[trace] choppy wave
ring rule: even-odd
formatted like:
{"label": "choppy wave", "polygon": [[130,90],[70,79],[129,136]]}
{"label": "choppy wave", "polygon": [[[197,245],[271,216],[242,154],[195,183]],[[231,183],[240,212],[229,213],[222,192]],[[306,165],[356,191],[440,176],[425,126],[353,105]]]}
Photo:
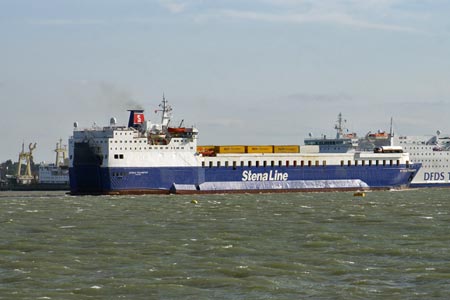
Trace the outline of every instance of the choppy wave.
{"label": "choppy wave", "polygon": [[0,245],[0,299],[305,299],[429,299],[445,299],[450,293],[450,264],[448,259],[450,231],[450,202],[447,198],[448,190],[430,189],[398,192],[369,192],[363,199],[350,193],[283,194],[161,196],[128,196],[74,197],[59,193],[0,193],[0,219],[2,230]]}

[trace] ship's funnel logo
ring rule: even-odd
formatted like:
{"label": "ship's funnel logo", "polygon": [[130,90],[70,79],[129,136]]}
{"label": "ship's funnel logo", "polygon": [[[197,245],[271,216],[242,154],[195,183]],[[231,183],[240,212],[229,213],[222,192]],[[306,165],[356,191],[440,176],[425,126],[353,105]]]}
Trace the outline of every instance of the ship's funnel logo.
{"label": "ship's funnel logo", "polygon": [[137,127],[143,123],[144,123],[144,119],[145,121],[143,110],[129,110],[130,114],[129,123],[128,122],[128,127]]}
{"label": "ship's funnel logo", "polygon": [[142,113],[137,113],[135,114],[134,115],[134,124],[142,124],[144,121],[144,114]]}

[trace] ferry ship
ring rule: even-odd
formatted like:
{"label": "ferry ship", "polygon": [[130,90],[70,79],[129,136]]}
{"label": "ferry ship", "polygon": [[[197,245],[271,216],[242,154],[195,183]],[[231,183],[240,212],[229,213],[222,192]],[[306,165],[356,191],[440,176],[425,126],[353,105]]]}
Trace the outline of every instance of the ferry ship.
{"label": "ferry ship", "polygon": [[44,186],[53,186],[55,190],[57,188],[69,190],[69,174],[67,152],[67,145],[62,145],[62,138],[56,145],[55,151],[56,155],[55,163],[45,164],[47,163],[41,163],[39,166],[38,181],[39,185]]}
{"label": "ferry ship", "polygon": [[418,136],[406,135],[394,136],[394,144],[402,147],[410,153],[412,161],[419,163],[423,165],[411,183],[411,187],[417,188],[426,187],[450,187],[450,134],[443,134],[438,130],[435,135],[426,135]]}
{"label": "ferry ship", "polygon": [[411,162],[421,164],[421,168],[417,173],[410,184],[410,188],[435,187],[450,187],[450,134],[444,134],[438,130],[435,135],[394,135],[392,120],[389,132],[382,130],[378,130],[374,133],[369,131],[364,137],[359,138],[355,133],[344,133],[348,132],[343,123],[342,115],[339,113],[337,124],[334,126],[337,131],[335,138],[327,138],[325,135],[320,138],[314,138],[311,136],[305,140],[305,145],[318,145],[321,153],[336,153],[360,151],[367,151],[384,147],[401,147],[404,151],[409,153]]}
{"label": "ferry ship", "polygon": [[321,153],[318,145],[221,145],[197,146],[198,131],[195,127],[175,126],[171,124],[172,110],[164,96],[158,110],[161,115],[161,120],[158,124],[144,118],[144,110],[129,110],[128,126],[119,126],[115,118],[111,118],[108,126],[101,127],[81,128],[75,121],[73,135],[69,139],[69,170],[71,194],[107,194],[182,193],[232,193],[354,191],[377,189],[400,189],[408,187],[421,165],[411,162],[408,154],[399,149],[394,150],[386,148],[376,152],[357,151],[341,153]]}

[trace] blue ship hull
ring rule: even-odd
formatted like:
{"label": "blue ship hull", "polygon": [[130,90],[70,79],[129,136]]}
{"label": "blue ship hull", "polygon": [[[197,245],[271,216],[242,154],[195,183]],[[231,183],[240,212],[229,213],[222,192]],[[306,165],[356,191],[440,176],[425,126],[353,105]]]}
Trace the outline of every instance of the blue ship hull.
{"label": "blue ship hull", "polygon": [[147,168],[106,168],[90,165],[84,165],[69,169],[71,190],[71,194],[85,194],[174,193],[210,193],[233,192],[270,192],[311,191],[359,190],[404,188],[409,185],[420,165],[408,166],[403,165],[395,166],[345,166],[291,167],[215,167],[211,168],[197,167],[169,167]]}
{"label": "blue ship hull", "polygon": [[450,187],[450,183],[411,183],[410,186],[412,188],[448,188]]}

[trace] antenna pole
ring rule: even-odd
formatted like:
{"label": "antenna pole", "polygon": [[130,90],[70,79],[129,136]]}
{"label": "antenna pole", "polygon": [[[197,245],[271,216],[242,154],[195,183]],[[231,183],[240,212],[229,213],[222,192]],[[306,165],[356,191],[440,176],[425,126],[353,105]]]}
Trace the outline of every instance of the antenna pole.
{"label": "antenna pole", "polygon": [[337,122],[338,122],[335,126],[336,131],[337,129],[336,137],[337,139],[341,138],[342,134],[343,136],[342,118],[342,113],[340,113],[338,114],[338,118]]}
{"label": "antenna pole", "polygon": [[394,141],[393,139],[394,135],[393,126],[393,117],[391,117],[390,128],[390,146],[393,146],[394,145]]}

